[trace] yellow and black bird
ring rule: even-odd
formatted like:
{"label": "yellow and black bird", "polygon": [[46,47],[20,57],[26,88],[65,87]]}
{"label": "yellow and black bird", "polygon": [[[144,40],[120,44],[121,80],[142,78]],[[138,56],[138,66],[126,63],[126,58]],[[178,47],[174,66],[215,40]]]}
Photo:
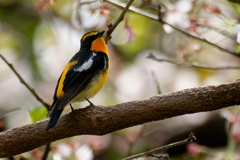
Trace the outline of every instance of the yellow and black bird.
{"label": "yellow and black bird", "polygon": [[92,105],[93,105],[88,99],[94,97],[100,90],[103,86],[108,76],[109,68],[109,58],[107,46],[103,37],[104,31],[100,32],[96,31],[92,31],[87,33],[82,37],[80,50],[75,54],[66,66],[61,75],[59,79],[56,87],[54,96],[52,106],[48,114],[51,117],[46,130],[55,127],[65,106],[70,103],[70,107],[72,107],[70,102],[82,101],[86,100]]}

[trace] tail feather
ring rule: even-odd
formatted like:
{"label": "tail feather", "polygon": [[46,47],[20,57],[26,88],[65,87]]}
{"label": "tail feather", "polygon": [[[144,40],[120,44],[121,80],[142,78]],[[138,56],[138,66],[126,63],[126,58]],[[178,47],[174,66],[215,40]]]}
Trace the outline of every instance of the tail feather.
{"label": "tail feather", "polygon": [[46,129],[46,132],[49,128],[50,129],[56,126],[57,123],[63,110],[63,109],[58,110],[60,109],[58,109],[60,104],[61,104],[62,99],[61,101],[61,99],[57,99],[55,103],[54,104],[53,109],[52,107],[53,111],[51,112],[52,111],[48,112],[51,114],[49,114],[51,117],[49,121],[48,125]]}

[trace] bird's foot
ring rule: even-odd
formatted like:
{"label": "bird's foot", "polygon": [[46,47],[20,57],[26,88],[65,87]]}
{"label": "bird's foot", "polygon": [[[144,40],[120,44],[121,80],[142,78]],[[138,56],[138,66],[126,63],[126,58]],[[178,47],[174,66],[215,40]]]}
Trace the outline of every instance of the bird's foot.
{"label": "bird's foot", "polygon": [[90,100],[85,97],[86,101],[89,101],[87,102],[91,105],[87,106],[89,107],[95,106]]}
{"label": "bird's foot", "polygon": [[72,106],[71,102],[70,105],[70,107],[72,112],[76,111],[75,110]]}

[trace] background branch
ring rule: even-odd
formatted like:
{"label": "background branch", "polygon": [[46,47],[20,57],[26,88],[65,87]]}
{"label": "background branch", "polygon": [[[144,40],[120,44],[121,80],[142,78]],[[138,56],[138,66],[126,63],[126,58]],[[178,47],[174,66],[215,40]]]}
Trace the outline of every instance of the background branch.
{"label": "background branch", "polygon": [[[11,129],[0,133],[0,157],[7,157],[25,152],[48,143],[61,139],[78,135],[103,135],[125,128],[153,121],[161,120],[181,115],[200,112],[211,111],[231,106],[240,104],[240,96],[235,95],[239,95],[240,85],[240,80],[234,82],[215,86],[199,87],[161,95],[152,97],[148,99],[128,102],[111,106],[99,106],[89,107],[82,109],[77,109],[73,112],[62,115],[57,126],[47,132],[45,130],[48,120],[44,120],[34,123]],[[14,146],[22,146],[20,147],[12,147]]]}
{"label": "background branch", "polygon": [[109,31],[108,29],[107,34],[106,33],[104,38],[107,43],[110,38],[111,40],[111,35],[114,30],[122,20],[123,20],[126,13],[133,2],[135,0],[129,0],[129,1],[125,7],[122,8],[124,8],[122,12],[118,18],[114,23],[115,24],[111,24],[107,27],[109,27]]}
{"label": "background branch", "polygon": [[47,143],[49,144],[46,144],[44,152],[42,159],[43,160],[47,160],[47,158],[51,148],[51,143]]}
{"label": "background branch", "polygon": [[187,139],[177,142],[173,143],[163,146],[157,148],[141,153],[134,155],[131,156],[123,159],[121,160],[130,160],[136,158],[142,157],[145,156],[149,156],[153,153],[158,151],[168,149],[181,145],[186,144],[192,142],[196,140],[196,138],[193,133],[190,133],[189,137]]}
{"label": "background branch", "polygon": [[[138,9],[131,6],[128,10],[138,14],[146,17],[155,21],[157,21],[163,24],[166,24],[170,26],[177,31],[191,38],[193,38],[201,42],[207,43],[208,44],[218,49],[235,56],[238,57],[240,57],[240,53],[233,50],[216,44],[204,38],[198,36],[194,34],[187,32],[187,31],[175,26],[170,24],[165,21],[160,17],[150,13],[148,13]],[[106,2],[110,3],[115,6],[120,8],[124,8],[125,3],[118,2],[111,0],[106,0]]]}
{"label": "background branch", "polygon": [[161,58],[157,58],[156,56],[151,53],[147,56],[147,58],[160,62],[165,62],[170,63],[179,67],[192,67],[201,69],[216,70],[231,69],[240,69],[240,66],[233,66],[217,67],[212,67],[204,65],[202,65],[194,63],[190,64],[191,63],[185,64],[180,64],[170,60]]}
{"label": "background branch", "polygon": [[[46,110],[49,110],[51,106],[47,103],[41,98],[40,97],[35,91],[34,89],[29,86],[26,82],[15,69],[12,64],[9,63],[5,58],[5,57],[0,54],[0,56],[3,60],[15,74],[23,85],[27,88],[38,101],[48,109]],[[42,158],[42,160],[46,160],[49,152],[50,150],[50,144],[51,143],[47,144],[45,149],[44,154]],[[1,114],[0,116],[1,118]]]}
{"label": "background branch", "polygon": [[0,56],[2,59],[9,67],[14,73],[18,78],[23,85],[29,90],[36,99],[46,107],[47,107],[48,111],[50,109],[50,105],[48,103],[44,102],[42,98],[40,98],[33,88],[30,87],[26,82],[15,69],[12,64],[11,64],[6,60],[4,56],[0,54]]}

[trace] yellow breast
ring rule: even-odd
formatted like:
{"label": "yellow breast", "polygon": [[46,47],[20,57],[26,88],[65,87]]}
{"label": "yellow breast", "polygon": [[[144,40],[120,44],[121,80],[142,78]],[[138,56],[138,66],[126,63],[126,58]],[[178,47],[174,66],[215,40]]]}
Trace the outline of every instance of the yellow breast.
{"label": "yellow breast", "polygon": [[106,69],[102,71],[97,75],[93,78],[86,88],[75,97],[72,101],[72,102],[81,101],[85,101],[85,98],[89,99],[93,97],[98,93],[105,83],[108,76],[109,68]]}

